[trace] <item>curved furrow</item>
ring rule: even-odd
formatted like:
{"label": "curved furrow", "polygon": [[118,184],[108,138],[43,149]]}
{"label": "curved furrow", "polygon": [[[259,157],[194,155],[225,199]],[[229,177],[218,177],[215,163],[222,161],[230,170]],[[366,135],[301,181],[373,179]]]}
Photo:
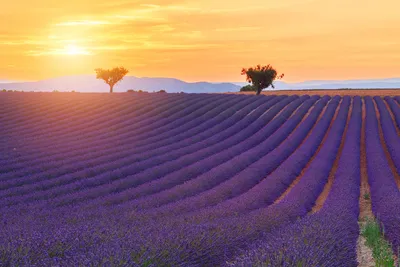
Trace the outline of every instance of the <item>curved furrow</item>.
{"label": "curved furrow", "polygon": [[[171,109],[171,105],[175,103],[170,101],[165,101],[165,105],[155,108],[151,106],[146,107],[146,111],[150,111],[150,113],[145,113],[140,116],[135,116],[130,120],[121,121],[119,117],[114,118],[114,122],[111,122],[115,129],[111,129],[120,131],[125,128],[123,126],[135,127],[135,131],[138,131],[141,126],[145,126],[150,127],[149,123],[150,124],[155,123],[161,124],[161,116],[167,117],[168,113],[173,118],[177,118],[177,114],[173,112],[180,110],[182,112],[181,108],[194,109],[189,105],[193,103],[199,99],[193,98],[189,101],[185,102],[181,99],[176,100],[179,105],[175,105]],[[56,134],[52,132],[48,134],[54,134],[53,139],[58,140],[57,138],[63,138],[62,140],[68,141],[69,139],[64,138],[64,135],[73,135],[69,137],[73,142],[72,144],[80,141],[83,137],[91,137],[97,139],[103,139],[107,137],[112,137],[116,135],[111,131],[104,131],[103,127],[97,123],[92,125],[95,129],[91,129],[87,124],[86,127],[87,127],[83,133],[82,125],[78,124],[76,127],[77,132],[66,133],[61,130],[63,134],[59,135],[54,135]],[[109,122],[103,117],[98,118],[105,124],[109,124]],[[40,140],[49,141],[46,139],[42,136],[39,137],[43,138]],[[45,144],[48,146],[54,147],[54,145]],[[62,125],[60,127],[66,127],[69,125]],[[207,97],[206,99],[201,99],[202,101],[206,101]],[[214,102],[219,98],[214,98]],[[77,135],[76,133],[82,133],[81,135]],[[155,116],[150,118],[149,115]],[[114,116],[111,113],[110,116]],[[100,132],[98,134],[96,130]],[[210,97],[208,95],[208,100]],[[140,123],[136,124],[133,123]],[[117,128],[115,127],[120,126]]]}
{"label": "curved furrow", "polygon": [[380,115],[380,123],[387,149],[389,152],[395,166],[399,175],[400,173],[400,137],[397,132],[396,126],[395,126],[391,117],[383,101],[380,97],[374,97],[375,102],[377,105]]}
{"label": "curved furrow", "polygon": [[[202,214],[206,212],[211,217],[216,217],[229,216],[241,212],[247,212],[273,204],[276,199],[281,196],[295,178],[299,176],[302,171],[315,153],[323,140],[324,136],[328,136],[328,131],[332,118],[339,103],[339,97],[333,98],[326,108],[325,112],[322,113],[324,107],[330,98],[325,96],[315,107],[309,115],[304,123],[308,123],[314,125],[310,129],[307,136],[299,147],[281,164],[275,170],[268,174],[264,173],[265,168],[260,161],[259,167],[245,170],[242,177],[243,183],[247,182],[247,177],[254,177],[258,183],[252,187],[246,186],[243,187],[239,186],[231,188],[229,194],[234,193],[233,197],[203,211]],[[243,191],[242,195],[235,192],[239,190]],[[162,206],[158,212],[163,212]],[[164,210],[170,210],[165,207]]]}
{"label": "curved furrow", "polygon": [[[56,139],[51,136],[61,136],[59,135],[54,135],[59,132],[63,133],[63,127],[65,132],[65,128],[67,127],[72,130],[82,130],[82,125],[79,123],[75,123],[71,118],[66,124],[54,125],[57,127],[56,131],[51,131],[41,136],[48,137],[52,137],[52,139]],[[99,110],[93,110],[93,116],[101,121],[109,122],[104,118],[104,115],[109,116],[113,116],[115,115],[109,112],[113,110],[108,111],[104,105],[99,107]],[[147,114],[143,111],[150,111],[154,112],[153,107],[146,102],[140,101],[143,102],[139,105],[144,109],[140,112],[145,114],[136,114],[133,118],[137,120],[138,116],[136,115],[141,115],[147,118]],[[116,98],[111,100],[111,102],[107,102],[115,105],[121,103],[129,104],[127,100],[121,99]],[[170,107],[172,98],[170,100],[166,99],[161,99],[163,102],[165,107],[168,108]],[[82,132],[83,136],[86,134],[94,134],[89,131],[87,132]],[[183,106],[182,100],[176,99],[176,103],[181,103]],[[121,109],[123,112],[127,113],[127,110]],[[150,98],[148,101],[151,102],[150,104],[153,104]],[[132,107],[132,110],[136,109],[136,107]],[[116,110],[119,109],[117,105]],[[70,135],[74,136],[72,132]],[[137,101],[133,99],[135,102]],[[101,112],[99,115],[100,110]],[[65,133],[63,134],[69,134]],[[139,101],[141,100],[136,100]],[[97,115],[96,112],[97,111]]]}
{"label": "curved furrow", "polygon": [[[341,142],[340,146],[338,149],[337,156],[334,162],[326,183],[322,191],[318,197],[312,209],[308,214],[312,214],[318,212],[323,206],[329,193],[330,192],[334,182],[335,177],[338,167],[341,155],[342,155],[343,148],[345,144],[345,138],[343,138]],[[349,121],[351,120],[353,104],[352,98],[349,96],[345,96],[341,99],[345,102],[346,98],[349,100],[349,108],[347,112],[346,125],[344,131],[344,135],[346,135],[348,130]],[[335,118],[340,115],[338,114],[339,113],[335,114],[334,118]]]}
{"label": "curved furrow", "polygon": [[[19,150],[24,152],[22,153],[21,151],[21,157],[11,160],[10,158],[7,163],[7,161],[2,161],[2,165],[0,166],[7,166],[6,168],[2,168],[0,172],[6,172],[8,168],[10,171],[14,165],[10,162],[14,162],[15,166],[15,168],[19,169],[25,165],[26,165],[24,161],[29,161],[29,153],[27,153],[27,145],[23,146],[23,144],[20,145],[22,146],[15,146],[13,147],[18,147]],[[42,163],[43,162],[39,161],[41,155],[39,154],[45,154],[43,153],[49,154],[55,148],[51,147],[50,149],[40,146],[40,142],[35,140],[35,141],[27,143],[32,146],[34,147],[30,149],[32,157],[31,155],[30,157],[35,160],[38,164]],[[44,142],[48,142],[47,146],[48,145],[54,143],[49,140],[50,139],[45,139],[41,138]],[[64,138],[60,138],[57,142],[63,142]],[[65,132],[66,130],[61,128],[60,132]],[[23,137],[22,142],[27,142],[25,138],[24,139]],[[52,138],[55,138],[60,135],[56,135]],[[34,160],[29,163],[34,163]],[[72,132],[72,130],[69,131]],[[59,152],[58,149],[57,152]]]}
{"label": "curved furrow", "polygon": [[[260,262],[264,262],[270,266],[282,266],[286,267],[293,266],[357,266],[357,260],[356,247],[359,230],[358,224],[360,185],[360,148],[361,126],[362,119],[361,114],[361,97],[354,97],[352,113],[348,126],[344,146],[339,161],[337,172],[329,194],[321,210],[313,215],[307,216],[293,224],[268,234],[238,257],[225,266],[252,266]],[[284,256],[281,251],[285,251]]]}
{"label": "curved furrow", "polygon": [[[49,101],[35,102],[31,99],[28,98],[23,101],[20,99],[17,100],[13,98],[14,99],[9,100],[1,98],[0,100],[2,108],[0,118],[0,123],[4,124],[9,120],[14,120],[29,121],[30,119],[34,119],[36,114],[42,111],[50,110],[51,112],[55,107],[58,111],[60,108],[60,103],[55,101]],[[68,107],[72,100],[70,101],[62,101],[61,105],[62,104]],[[81,99],[80,101],[85,101]],[[1,130],[6,130],[5,128]]]}
{"label": "curved furrow", "polygon": [[[208,172],[184,183],[163,191],[166,186],[170,187],[171,180],[158,180],[115,195],[109,195],[104,198],[105,203],[117,203],[141,197],[145,197],[128,203],[129,208],[144,209],[172,202],[168,207],[161,208],[162,212],[170,214],[177,214],[202,208],[207,205],[211,205],[240,193],[259,179],[262,172],[268,173],[282,160],[285,158],[285,154],[280,154],[280,152],[290,153],[291,149],[281,143],[286,140],[292,140],[296,134],[295,130],[297,126],[302,127],[299,124],[304,116],[319,97],[314,97],[304,102],[292,117],[285,121],[280,128],[256,146],[257,151],[249,150],[220,165]],[[243,166],[236,164],[238,162],[246,162]],[[319,106],[319,112],[326,103],[326,102]],[[249,161],[245,161],[248,159],[256,159]],[[264,155],[262,157],[261,150]],[[235,160],[235,164],[231,163]],[[158,194],[153,194],[162,191]]]}
{"label": "curved furrow", "polygon": [[[76,105],[74,103],[70,103],[71,108],[70,112],[65,112],[58,117],[48,116],[49,119],[40,123],[34,123],[30,121],[27,123],[20,123],[19,126],[20,130],[13,128],[12,133],[18,132],[21,135],[26,135],[26,141],[35,140],[38,142],[38,136],[41,140],[45,140],[48,142],[55,140],[54,136],[61,136],[57,133],[63,133],[65,138],[67,134],[71,135],[75,129],[77,124],[81,127],[83,123],[91,122],[93,118],[100,118],[110,114],[106,112],[108,107],[115,106],[108,111],[113,112],[119,108],[118,105],[121,103],[128,102],[118,98],[111,101],[99,101],[93,108],[89,109],[93,101],[86,101],[86,107],[80,110],[71,109]],[[16,122],[11,120],[10,123],[14,124],[13,127],[17,126]],[[48,112],[44,110],[43,114],[47,114]],[[69,131],[64,131],[68,126]],[[78,114],[77,111],[81,111]],[[45,143],[43,145],[49,145]]]}
{"label": "curved furrow", "polygon": [[[257,120],[240,132],[232,133],[230,137],[215,145],[196,150],[189,153],[179,154],[183,151],[170,152],[160,157],[152,158],[142,162],[132,164],[104,173],[102,173],[91,178],[53,189],[48,192],[39,193],[31,197],[38,199],[45,199],[49,197],[53,198],[57,196],[78,190],[87,190],[94,191],[99,189],[104,190],[101,185],[107,186],[112,181],[120,179],[128,182],[133,185],[139,185],[147,181],[160,177],[194,163],[199,160],[224,150],[244,140],[249,136],[257,132],[265,125],[285,106],[298,97],[293,96],[282,100],[270,109]],[[135,174],[135,178],[129,177]],[[116,185],[121,182],[115,181]],[[97,188],[90,188],[95,185]],[[85,195],[80,192],[79,194]],[[148,169],[148,171],[142,171]]]}
{"label": "curved furrow", "polygon": [[[249,212],[256,209],[266,207],[274,202],[266,203],[261,199],[256,202],[246,202],[248,198],[253,198],[259,195],[253,195],[253,191],[261,185],[265,185],[265,181],[269,181],[270,176],[290,159],[291,155],[296,154],[297,149],[302,149],[303,145],[310,137],[304,140],[312,129],[311,137],[320,138],[320,141],[326,134],[329,126],[334,115],[340,100],[340,97],[335,97],[327,106],[325,111],[321,118],[318,120],[329,98],[317,105],[316,108],[298,128],[290,137],[276,149],[245,170],[234,178],[245,181],[236,188],[232,186],[228,183],[225,188],[221,185],[222,194],[229,198],[225,201],[218,203],[220,199],[220,195],[215,195],[213,200],[212,196],[196,197],[200,201],[194,201],[191,207],[195,210],[200,209],[199,212],[202,217],[214,218],[231,216],[239,212]],[[178,214],[182,212],[191,212],[186,205],[187,201],[184,200],[154,209],[150,209],[149,214],[157,214],[157,216],[173,214]],[[250,183],[251,186],[246,185],[247,180],[253,180],[258,181],[262,179],[264,183],[259,184]],[[273,195],[272,199],[276,199],[279,195],[283,193],[283,189],[278,194]],[[262,195],[265,199],[269,195]],[[204,204],[211,203],[210,207]],[[319,142],[315,145],[318,149]],[[211,195],[215,190],[210,190]],[[270,182],[269,186],[275,185]],[[147,202],[144,206],[148,206]],[[193,214],[197,213],[194,210]]]}
{"label": "curved furrow", "polygon": [[[133,176],[130,175],[114,181],[106,186],[97,187],[86,190],[77,194],[74,193],[70,196],[66,196],[65,199],[61,199],[61,203],[65,204],[71,201],[94,199],[110,193],[118,193],[125,190],[142,184],[147,182],[156,180],[161,178],[164,184],[167,183],[169,187],[179,184],[203,174],[216,167],[223,164],[237,155],[253,148],[259,144],[264,139],[276,131],[291,115],[297,108],[309,96],[298,99],[287,105],[283,112],[274,119],[255,134],[241,143],[232,145],[225,147],[221,152],[217,153],[209,147],[205,150],[190,154],[178,159],[178,160],[154,167],[148,171],[143,172]],[[204,152],[208,152],[205,157]],[[243,135],[243,131],[240,133]],[[166,189],[161,187],[160,189]]]}
{"label": "curved furrow", "polygon": [[[124,188],[125,184],[113,193],[117,193],[105,197],[106,203],[117,203],[129,200],[133,198],[146,196],[150,194],[159,192],[183,183],[187,186],[194,181],[202,180],[209,176],[209,172],[215,172],[215,170],[230,164],[230,160],[237,158],[240,154],[249,152],[257,147],[258,153],[268,153],[271,149],[279,144],[289,133],[295,125],[294,120],[281,131],[279,130],[285,126],[280,126],[290,117],[293,112],[300,104],[293,102],[286,107],[281,114],[282,116],[278,115],[272,122],[243,143],[237,144],[228,149],[204,159],[205,160],[199,160],[194,164],[180,171],[171,173],[159,179],[155,179],[143,184],[142,186],[132,188],[128,187]],[[162,192],[154,197],[160,200],[162,199],[156,196],[165,194]],[[229,173],[225,173],[225,179],[231,176]],[[217,176],[213,182],[218,183]],[[251,148],[245,143],[251,143]],[[264,150],[258,146],[263,145]],[[170,194],[171,197],[176,196],[175,194]],[[264,144],[269,143],[269,148]],[[276,138],[270,138],[273,134]],[[247,148],[243,150],[242,146]],[[239,169],[244,166],[238,166]],[[186,193],[191,194],[188,190]],[[314,98],[311,102],[315,102]],[[305,104],[309,107],[309,103]],[[275,133],[276,130],[279,134]],[[237,171],[236,168],[233,172]],[[218,179],[221,180],[221,176]]]}
{"label": "curved furrow", "polygon": [[[83,264],[96,266],[109,265],[140,266],[294,266],[356,266],[357,245],[360,190],[360,155],[364,150],[360,146],[362,114],[360,97],[355,97],[350,110],[350,97],[335,97],[330,101],[325,97],[316,102],[317,97],[278,97],[231,95],[190,96],[165,94],[158,99],[166,105],[161,109],[153,100],[157,95],[149,94],[132,99],[133,94],[15,94],[0,95],[0,134],[0,186],[11,187],[0,191],[0,265],[15,266],[76,266]],[[367,166],[374,214],[384,227],[385,238],[392,243],[395,254],[400,248],[400,192],[397,183],[400,179],[394,166],[397,162],[398,129],[394,123],[400,102],[400,97],[385,99],[366,97],[365,136]],[[204,113],[185,114],[183,102],[190,102],[199,105],[198,100],[209,106]],[[76,134],[85,129],[85,135],[75,140],[72,134],[62,134],[63,125],[75,125]],[[37,129],[43,136],[31,138],[27,129]],[[323,193],[322,208],[310,214]],[[12,113],[12,104],[21,104],[17,115]],[[3,174],[11,164],[22,168]],[[11,141],[27,150],[14,150]],[[118,124],[117,134],[106,131]],[[142,104],[142,109],[128,106],[133,103]],[[48,134],[38,128],[50,126]],[[170,103],[182,104],[180,110]],[[15,128],[3,129],[4,124]]]}
{"label": "curved furrow", "polygon": [[[71,103],[65,101],[61,103],[55,102],[34,103],[27,100],[26,103],[17,102],[11,104],[9,103],[3,103],[6,101],[0,101],[3,107],[8,104],[11,106],[6,108],[1,112],[0,119],[0,123],[5,127],[0,130],[2,134],[10,130],[9,126],[10,127],[15,127],[18,123],[22,125],[27,122],[33,122],[40,121],[41,118],[36,117],[40,114],[48,115],[51,118],[54,114],[58,117],[60,112],[61,114],[71,108]],[[74,103],[78,109],[85,107],[80,105],[86,102],[82,101]]]}
{"label": "curved furrow", "polygon": [[[75,136],[82,131],[82,125],[85,125],[89,129],[90,125],[95,125],[100,129],[108,126],[100,123],[105,119],[100,117],[109,114],[111,111],[115,116],[119,114],[118,110],[124,110],[120,108],[125,108],[124,113],[132,113],[132,110],[127,109],[131,103],[125,103],[121,106],[119,103],[115,103],[114,107],[110,107],[102,112],[99,107],[105,105],[100,103],[97,109],[93,108],[92,114],[83,110],[75,109],[71,113],[64,112],[61,118],[56,116],[50,120],[56,119],[56,124],[53,120],[52,124],[58,125],[58,130],[50,127],[48,120],[36,123],[41,128],[49,134],[51,135],[51,138],[46,138],[44,134],[35,133],[34,129],[30,126],[35,123],[31,121],[28,125],[24,125],[25,131],[29,132],[30,136],[24,138],[22,133],[15,129],[13,129],[12,139],[8,139],[8,147],[11,149],[17,147],[19,152],[26,157],[30,154],[34,154],[37,161],[39,158],[39,151],[43,153],[48,153],[49,148],[54,149],[60,141],[64,142],[68,142],[67,135],[71,136]],[[9,167],[11,167],[11,165],[8,161]],[[119,120],[123,119],[122,115]],[[90,105],[86,105],[90,109]]]}
{"label": "curved furrow", "polygon": [[[13,145],[9,143],[12,137],[15,142],[19,140],[24,137],[20,134],[16,135],[14,134],[18,131],[14,128],[10,133],[10,130],[15,124],[19,122],[26,127],[26,123],[39,123],[45,116],[45,119],[51,119],[55,116],[56,118],[65,116],[65,112],[70,109],[70,103],[64,103],[64,105],[56,104],[58,103],[51,102],[57,109],[56,111],[52,110],[49,111],[48,103],[45,102],[41,107],[36,110],[34,107],[29,107],[17,114],[11,113],[17,117],[15,118],[3,113],[0,116],[7,119],[1,123],[0,134],[0,140],[2,148],[5,149]],[[75,109],[78,110],[84,107],[78,103],[75,103],[76,106]],[[13,108],[9,108],[9,110],[13,110]],[[18,119],[20,118],[25,118],[22,120]]]}
{"label": "curved furrow", "polygon": [[395,121],[397,125],[397,128],[400,129],[400,106],[397,104],[395,102],[391,97],[384,97],[385,100],[389,106],[394,116]]}
{"label": "curved furrow", "polygon": [[[22,182],[14,179],[16,172],[14,172],[9,175],[3,175],[2,178],[4,180],[8,180],[12,179],[14,180],[11,182],[14,183],[18,183]],[[33,172],[32,168],[25,168],[20,171],[19,174],[20,177],[24,177],[24,175],[28,174],[32,174]],[[89,155],[87,154],[86,153],[83,157],[83,159],[80,159],[75,157],[70,160],[71,163],[73,163],[79,160],[87,160],[87,157],[93,157],[97,154],[93,153]],[[36,166],[36,170],[37,172],[41,172],[44,170],[43,169],[39,167],[38,169]],[[104,150],[100,151],[104,154],[104,153],[108,153],[110,151],[105,151]],[[230,101],[227,101],[225,104],[229,105]],[[51,161],[53,158],[51,157],[47,160]],[[221,111],[223,107],[222,105],[220,111],[217,111],[217,113]],[[211,112],[212,113],[214,109],[211,109],[210,113]],[[195,123],[198,121],[196,120],[192,121]],[[64,160],[63,164],[65,165],[66,163]],[[169,132],[167,132],[163,134],[167,134]],[[217,110],[219,108],[218,106]],[[207,111],[206,115],[208,113]],[[6,186],[5,183],[4,186]],[[12,177],[7,177],[10,176]]]}
{"label": "curved furrow", "polygon": [[[131,125],[125,122],[125,128],[119,128],[117,132],[123,132],[104,140],[101,139],[102,135],[110,135],[110,131],[105,131],[101,127],[97,127],[102,134],[90,141],[88,140],[78,140],[78,145],[73,146],[72,142],[68,142],[69,146],[63,143],[60,146],[64,146],[68,153],[56,150],[51,156],[51,160],[53,161],[67,157],[68,157],[73,161],[75,156],[84,153],[88,153],[84,149],[88,149],[93,150],[93,147],[97,149],[96,146],[100,146],[102,150],[101,152],[108,148],[115,148],[116,145],[120,146],[130,144],[130,146],[135,145],[134,141],[140,138],[147,134],[142,131],[142,135],[135,135],[133,131],[128,131],[131,129],[140,131],[143,128],[136,128],[134,124]],[[178,115],[168,119],[176,122],[174,123],[181,123],[190,122],[190,117],[185,116],[181,116],[180,120]],[[187,115],[194,116],[200,112],[207,112],[207,108],[202,108],[193,112]],[[163,120],[159,120],[158,126],[162,128],[164,126],[169,124],[169,122],[164,122]],[[230,100],[237,102],[241,100],[240,98],[236,98]],[[224,104],[233,102],[227,101],[226,100]],[[167,134],[167,133],[160,130],[163,134]],[[184,110],[178,113],[184,113]],[[120,118],[117,118],[117,121],[120,121]],[[157,136],[156,132],[153,136]],[[220,99],[221,103],[224,100]],[[73,149],[70,149],[72,145]],[[56,149],[53,146],[52,149]],[[48,157],[50,155],[44,155]],[[157,125],[152,125],[155,127]]]}
{"label": "curved furrow", "polygon": [[398,102],[396,103],[400,104],[400,96],[397,96],[393,98]]}
{"label": "curved furrow", "polygon": [[[42,136],[35,136],[41,138],[42,142],[46,142],[43,144],[39,144],[38,145],[39,141],[35,140],[35,142],[30,143],[43,150],[45,150],[44,151],[40,153],[45,153],[47,148],[53,148],[52,145],[52,140],[58,141],[61,140],[66,141],[65,136],[65,130],[66,126],[62,124],[59,127],[58,131],[52,131],[51,133],[53,136],[51,140],[50,138],[45,138]],[[83,125],[79,124],[77,126],[75,122],[75,128],[69,127],[68,126],[68,131],[67,135],[72,135],[72,138],[76,138],[77,134],[81,132],[82,132],[82,126]],[[102,125],[91,120],[96,127],[92,130],[92,135],[95,129],[100,130],[102,129]],[[104,124],[105,122],[109,123],[113,123],[113,121],[105,120],[104,117],[99,117],[100,121]],[[144,110],[139,109],[141,110],[139,112],[147,111],[151,111],[151,106],[148,106],[144,105]],[[38,150],[33,153],[35,156],[39,156]],[[118,118],[114,118],[114,123],[119,120],[121,119],[117,117]],[[167,101],[164,101],[166,105],[171,104]],[[25,158],[26,157],[30,156],[28,154],[24,154]],[[109,114],[106,109],[105,111],[104,110],[105,114]],[[58,133],[62,133],[62,135],[56,134]],[[136,113],[131,113],[132,116]],[[102,115],[101,113],[98,115]],[[147,103],[142,103],[145,104]]]}
{"label": "curved furrow", "polygon": [[[37,134],[42,134],[48,132],[42,129],[42,125],[39,123],[43,123],[43,126],[50,126],[49,131],[52,126],[56,126],[60,127],[61,126],[53,123],[61,119],[67,121],[70,119],[69,114],[83,114],[87,115],[96,114],[99,112],[99,109],[104,107],[104,105],[112,104],[115,106],[120,103],[108,102],[97,98],[90,102],[86,100],[81,100],[79,104],[79,102],[68,102],[61,104],[64,109],[60,109],[60,103],[55,102],[54,105],[59,108],[56,110],[49,110],[49,108],[42,108],[43,105],[40,103],[35,104],[40,106],[40,113],[33,114],[33,116],[27,114],[23,116],[19,115],[16,119],[10,118],[8,121],[9,127],[8,132],[13,132],[17,131],[21,134],[25,134],[27,132],[32,135]],[[36,121],[40,124],[35,123],[37,122],[31,119],[41,120],[44,117],[48,117],[48,121],[46,121],[47,125],[40,121]],[[30,127],[28,132],[26,129],[26,125],[24,125],[28,123]],[[31,112],[32,108],[28,110]],[[7,134],[7,131],[3,132]]]}
{"label": "curved furrow", "polygon": [[[261,124],[253,123],[256,119],[272,106],[284,98],[285,97],[277,97],[267,102],[240,123],[220,133],[216,136],[214,136],[196,144],[191,145],[185,149],[179,149],[179,151],[169,153],[163,157],[158,157],[159,161],[157,162],[153,159],[148,160],[147,164],[142,164],[136,165],[136,168],[132,168],[132,170],[141,171],[140,166],[144,171],[144,168],[153,166],[151,164],[160,164],[162,159],[166,161],[194,152],[209,146],[212,144],[218,144],[217,147],[221,147],[221,142],[235,134],[252,123],[253,127],[250,127],[249,131],[257,131],[261,126]],[[106,163],[99,166],[77,172],[73,172],[73,168],[69,173],[67,168],[66,175],[54,176],[53,179],[45,180],[41,183],[36,183],[31,186],[37,190],[45,190],[59,184],[63,184],[69,182],[85,177],[86,179],[93,176],[102,174],[106,170],[111,171],[119,168],[122,166],[128,166],[134,162],[142,159],[140,154],[139,156],[131,156],[114,162],[110,162],[106,159]],[[82,162],[82,168],[87,167],[88,163]],[[25,192],[25,188],[31,188],[27,186],[21,189],[21,192]],[[275,107],[276,113],[282,107]],[[281,106],[285,104],[288,100],[285,101]],[[133,150],[128,152],[136,152]]]}
{"label": "curved furrow", "polygon": [[398,230],[400,229],[400,192],[395,181],[394,175],[390,167],[381,142],[379,132],[379,125],[373,101],[371,97],[365,97],[366,111],[366,125],[365,129],[366,133],[366,141],[367,163],[368,179],[371,191],[372,210],[376,218],[383,224],[385,231],[385,237],[392,243],[395,254],[400,245],[400,234]]}
{"label": "curved furrow", "polygon": [[[164,250],[179,244],[182,249],[180,253],[186,257],[182,258],[171,257],[168,263],[177,266],[184,263],[188,266],[197,266],[201,264],[207,266],[219,266],[228,258],[232,257],[241,249],[247,248],[251,244],[259,239],[264,235],[292,223],[300,217],[305,216],[312,207],[321,192],[328,177],[341,142],[346,123],[347,113],[340,112],[346,117],[337,117],[326,140],[318,154],[299,182],[282,201],[265,208],[253,211],[247,214],[212,220],[206,215],[202,218],[200,213],[194,216],[195,220],[187,216],[176,217],[172,216],[167,220],[161,217],[163,224],[162,229],[152,228],[152,235],[161,235],[161,231],[170,231],[168,236],[163,235],[165,243],[161,244],[153,244]],[[136,225],[132,225],[138,231],[142,230],[139,225],[147,226],[147,221],[138,221]],[[340,108],[349,110],[348,101],[344,101]],[[133,217],[137,217],[136,213],[131,213]]]}
{"label": "curved furrow", "polygon": [[[133,157],[136,153],[136,162],[156,155],[172,151],[173,147],[182,149],[183,148],[196,143],[196,136],[190,131],[185,131],[183,134],[164,139],[164,144],[160,143],[154,143],[153,150],[149,150],[149,146],[127,149],[129,148],[119,148],[120,153],[108,151],[104,157],[93,159],[93,155],[86,155],[81,158],[75,158],[73,162],[69,165],[64,163],[59,165],[59,169],[41,172],[36,175],[32,175],[32,171],[28,171],[30,174],[30,179],[37,179],[38,176],[47,176],[49,179],[59,177],[59,176],[67,173],[70,179],[74,171],[84,170],[84,174],[88,174],[84,169],[91,165],[93,169],[97,165],[104,164],[108,164],[107,168],[110,169],[113,167],[110,163],[121,159],[128,156],[131,157],[125,162],[128,164],[132,164],[134,159]],[[205,138],[204,133],[208,132],[208,137],[220,131],[230,126],[234,123],[241,117],[245,116],[249,110],[264,103],[267,98],[261,98],[257,101],[253,101],[252,99],[247,99],[247,101],[238,103],[227,110],[224,110],[224,106],[220,106],[223,112],[219,114],[224,116],[217,116],[216,120],[211,119],[206,122],[208,123],[200,124],[194,128],[201,128],[200,130],[202,137]],[[19,194],[25,190],[19,190],[22,188],[15,188],[15,190],[8,190],[6,193],[7,196],[12,195],[13,191]],[[33,187],[45,189],[44,184],[40,183],[34,183]],[[179,141],[185,134],[187,139],[186,146],[183,142]],[[45,182],[48,187],[52,183],[58,183],[51,180],[46,180]],[[160,149],[165,145],[167,140],[171,145],[165,147],[165,149]],[[221,119],[225,119],[230,117],[225,121],[229,123],[221,123]],[[123,166],[124,162],[118,162],[119,166]],[[28,186],[25,191],[33,188]],[[237,110],[238,116],[233,115]],[[102,174],[102,169],[97,172]],[[93,170],[92,175],[97,174]],[[12,180],[12,184],[16,182],[16,180]],[[20,182],[27,182],[24,179]],[[250,100],[254,103],[249,104]],[[208,129],[207,131],[201,131],[201,130]],[[92,160],[87,160],[87,158],[91,158]],[[106,166],[102,166],[103,170]],[[141,152],[146,152],[144,153],[138,154]],[[200,148],[203,146],[197,146]],[[6,182],[3,186],[6,186]]]}

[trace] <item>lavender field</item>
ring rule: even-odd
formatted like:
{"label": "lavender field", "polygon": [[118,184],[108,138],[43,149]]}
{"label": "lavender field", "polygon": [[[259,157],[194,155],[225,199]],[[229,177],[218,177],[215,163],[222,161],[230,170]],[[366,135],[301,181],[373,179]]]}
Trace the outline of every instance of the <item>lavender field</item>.
{"label": "lavender field", "polygon": [[400,249],[400,97],[282,95],[278,96],[226,94],[160,94],[132,93],[107,94],[53,93],[0,93],[0,266],[287,266],[357,266],[357,243],[360,233],[359,223],[363,194],[370,193],[370,209],[384,226],[386,239],[391,243],[394,254]]}

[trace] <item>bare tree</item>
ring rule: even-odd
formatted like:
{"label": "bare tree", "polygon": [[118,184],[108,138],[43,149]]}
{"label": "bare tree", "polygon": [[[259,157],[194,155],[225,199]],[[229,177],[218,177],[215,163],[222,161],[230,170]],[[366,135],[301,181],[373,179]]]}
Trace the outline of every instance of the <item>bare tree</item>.
{"label": "bare tree", "polygon": [[96,78],[104,80],[106,84],[110,85],[110,94],[111,92],[112,94],[114,85],[123,79],[124,77],[129,71],[123,67],[117,67],[110,70],[108,69],[103,69],[99,68],[95,69],[96,74]]}

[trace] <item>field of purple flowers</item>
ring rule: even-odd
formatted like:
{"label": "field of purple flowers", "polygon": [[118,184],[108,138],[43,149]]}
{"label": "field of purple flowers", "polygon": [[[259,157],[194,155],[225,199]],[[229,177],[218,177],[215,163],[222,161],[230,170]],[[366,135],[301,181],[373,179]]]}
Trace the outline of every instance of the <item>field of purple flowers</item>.
{"label": "field of purple flowers", "polygon": [[212,94],[157,94],[135,93],[112,94],[46,93],[2,93],[0,97],[0,266],[270,266],[357,266],[357,241],[359,234],[360,193],[362,136],[365,136],[366,165],[373,213],[384,226],[385,238],[391,243],[394,253],[400,249],[400,97],[283,96]]}

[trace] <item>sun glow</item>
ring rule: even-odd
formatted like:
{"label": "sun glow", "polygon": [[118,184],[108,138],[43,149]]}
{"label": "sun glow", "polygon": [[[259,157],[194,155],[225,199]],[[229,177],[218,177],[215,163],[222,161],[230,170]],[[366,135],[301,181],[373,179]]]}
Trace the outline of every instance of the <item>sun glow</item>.
{"label": "sun glow", "polygon": [[66,45],[64,48],[63,54],[70,55],[86,55],[91,54],[83,48],[73,44],[68,44],[70,45]]}

